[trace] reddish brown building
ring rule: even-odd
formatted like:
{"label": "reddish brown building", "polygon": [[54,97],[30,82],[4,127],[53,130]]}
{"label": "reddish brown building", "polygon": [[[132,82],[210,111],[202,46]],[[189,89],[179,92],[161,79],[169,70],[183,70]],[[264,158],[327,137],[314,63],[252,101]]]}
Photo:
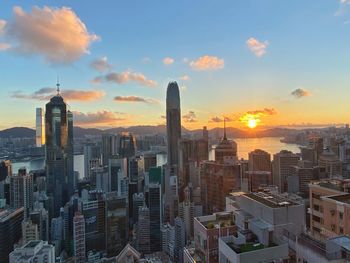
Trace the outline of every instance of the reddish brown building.
{"label": "reddish brown building", "polygon": [[225,210],[225,198],[228,194],[234,190],[240,190],[240,164],[225,163],[221,163],[213,161],[207,161],[202,163],[201,168],[201,196],[203,207],[204,212],[208,214],[211,213]]}

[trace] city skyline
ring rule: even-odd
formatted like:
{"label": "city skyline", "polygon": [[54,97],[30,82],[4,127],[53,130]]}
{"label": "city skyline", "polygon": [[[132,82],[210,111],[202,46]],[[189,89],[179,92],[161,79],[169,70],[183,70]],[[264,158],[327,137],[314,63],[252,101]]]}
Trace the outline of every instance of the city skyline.
{"label": "city skyline", "polygon": [[75,126],[106,128],[124,126],[165,124],[165,98],[167,82],[178,81],[181,95],[182,125],[187,128],[194,129],[204,126],[222,128],[224,116],[228,127],[246,128],[251,127],[291,126],[342,124],[347,123],[346,101],[348,76],[346,63],[350,55],[348,51],[350,8],[348,1],[333,0],[320,4],[297,1],[290,3],[279,3],[267,1],[225,1],[219,5],[205,1],[189,4],[184,1],[166,4],[159,1],[152,3],[110,3],[104,6],[88,3],[83,6],[69,1],[31,1],[12,3],[3,3],[0,15],[0,64],[3,72],[0,82],[3,98],[0,108],[3,117],[0,129],[16,126],[35,127],[35,108],[44,106],[48,98],[55,94],[55,83],[58,75],[60,79],[62,94],[73,112]]}

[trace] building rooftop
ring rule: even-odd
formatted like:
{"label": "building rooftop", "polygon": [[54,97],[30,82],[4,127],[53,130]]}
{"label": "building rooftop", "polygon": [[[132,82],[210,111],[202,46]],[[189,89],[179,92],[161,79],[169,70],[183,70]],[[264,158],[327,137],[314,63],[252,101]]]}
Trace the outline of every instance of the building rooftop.
{"label": "building rooftop", "polygon": [[350,179],[324,179],[326,180],[313,181],[309,184],[312,186],[318,186],[334,190],[342,192],[348,192],[350,188]]}
{"label": "building rooftop", "polygon": [[347,250],[350,251],[350,236],[339,236],[335,237],[330,239],[330,240]]}
{"label": "building rooftop", "polygon": [[[263,244],[259,243],[249,243],[237,245],[232,242],[229,243],[227,243],[228,246],[237,253],[239,254],[240,253],[250,252],[252,251],[266,248]],[[273,246],[275,246],[274,244]]]}
{"label": "building rooftop", "polygon": [[36,241],[31,241],[27,243],[24,247],[25,248],[33,248],[37,246],[37,245],[41,243],[41,241],[39,240],[34,240]]}
{"label": "building rooftop", "polygon": [[258,193],[248,193],[244,194],[245,196],[263,204],[272,208],[277,208],[282,207],[295,205],[299,205],[300,204],[296,203],[289,199],[281,195],[274,194],[270,193],[260,192],[256,192]]}
{"label": "building rooftop", "polygon": [[235,225],[233,219],[232,213],[228,212],[219,212],[221,213],[216,213],[212,215],[199,217],[196,218],[204,227],[208,229],[212,229],[216,228],[233,226]]}
{"label": "building rooftop", "polygon": [[339,202],[350,204],[350,194],[341,194],[343,195],[328,196],[329,199],[332,199]]}
{"label": "building rooftop", "polygon": [[191,258],[192,260],[193,258],[194,262],[199,263],[204,263],[201,258],[197,253],[196,249],[193,247],[187,247],[189,248],[185,248],[184,251],[185,255],[187,253]]}

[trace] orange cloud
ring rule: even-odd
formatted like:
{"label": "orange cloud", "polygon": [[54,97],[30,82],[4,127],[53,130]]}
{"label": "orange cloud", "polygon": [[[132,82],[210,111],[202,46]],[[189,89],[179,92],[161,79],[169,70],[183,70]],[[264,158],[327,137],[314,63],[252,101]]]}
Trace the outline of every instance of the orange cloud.
{"label": "orange cloud", "polygon": [[[96,90],[92,90],[88,91],[84,90],[77,90],[67,89],[61,91],[61,94],[64,99],[68,101],[75,101],[86,102],[95,101],[101,99],[104,95],[105,97],[105,93],[104,91]],[[14,92],[12,95],[13,98],[21,99],[25,99],[42,100],[47,101],[53,96],[56,94],[56,88],[42,88],[30,94],[25,94],[20,91]]]}
{"label": "orange cloud", "polygon": [[124,84],[130,82],[135,82],[142,86],[153,87],[157,86],[157,82],[153,80],[148,79],[146,76],[141,73],[133,72],[129,71],[125,71],[120,73],[114,72],[109,73],[103,76],[96,77],[92,82],[95,83],[100,83],[105,81],[107,82],[111,82],[119,84]]}
{"label": "orange cloud", "polygon": [[26,13],[21,7],[17,6],[13,8],[14,16],[12,20],[8,21],[5,26],[5,36],[12,41],[10,50],[22,54],[34,54],[43,56],[45,60],[51,63],[70,63],[78,59],[83,55],[89,52],[88,49],[91,43],[99,39],[97,35],[89,33],[85,25],[75,13],[73,10],[67,7],[57,8],[46,7],[41,8],[34,6],[30,12]]}
{"label": "orange cloud", "polygon": [[184,75],[180,77],[181,80],[186,81],[190,80],[190,77],[188,75]]}
{"label": "orange cloud", "polygon": [[201,57],[196,60],[190,62],[190,67],[195,70],[201,71],[210,70],[216,70],[224,68],[224,59],[221,59],[215,56],[210,56],[206,55]]}
{"label": "orange cloud", "polygon": [[266,50],[269,44],[267,41],[261,42],[258,40],[252,37],[246,41],[246,43],[247,45],[251,52],[253,52],[257,57],[261,57],[266,54]]}
{"label": "orange cloud", "polygon": [[77,111],[73,111],[73,116],[74,124],[76,125],[88,127],[114,126],[120,125],[122,123],[126,121],[127,121],[127,119],[124,114],[114,112],[106,110],[101,110],[103,111],[91,112],[85,113]]}
{"label": "orange cloud", "polygon": [[122,102],[136,103],[138,102],[150,104],[159,104],[159,101],[155,100],[156,99],[145,98],[137,96],[116,96],[113,101]]}
{"label": "orange cloud", "polygon": [[173,58],[169,57],[165,57],[163,60],[163,64],[165,65],[169,65],[173,64],[175,60]]}

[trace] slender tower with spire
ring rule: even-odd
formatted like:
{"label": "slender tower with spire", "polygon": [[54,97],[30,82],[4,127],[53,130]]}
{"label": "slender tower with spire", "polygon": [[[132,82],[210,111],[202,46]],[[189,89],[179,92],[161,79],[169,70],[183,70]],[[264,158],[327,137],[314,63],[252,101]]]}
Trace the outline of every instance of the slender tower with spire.
{"label": "slender tower with spire", "polygon": [[215,159],[217,162],[224,163],[225,159],[226,158],[230,158],[237,159],[237,144],[233,140],[229,140],[227,137],[226,126],[226,119],[224,116],[224,134],[222,139],[220,143],[216,146],[215,151]]}

